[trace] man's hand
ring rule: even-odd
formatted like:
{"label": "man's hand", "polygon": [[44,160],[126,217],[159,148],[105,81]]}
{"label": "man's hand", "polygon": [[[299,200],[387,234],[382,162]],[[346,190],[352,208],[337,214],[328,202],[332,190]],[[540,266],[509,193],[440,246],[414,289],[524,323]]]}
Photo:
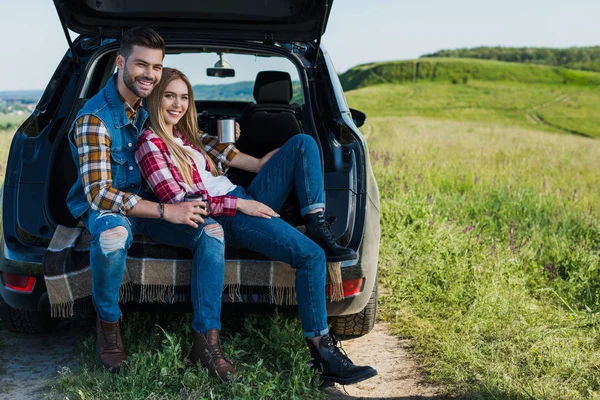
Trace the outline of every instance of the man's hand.
{"label": "man's hand", "polygon": [[266,205],[260,202],[253,200],[249,200],[238,198],[237,201],[237,210],[247,215],[259,217],[269,219],[272,217],[280,217],[276,212]]}
{"label": "man's hand", "polygon": [[206,210],[207,204],[201,200],[197,200],[193,201],[171,204],[164,204],[164,213],[163,218],[167,221],[176,224],[185,224],[198,229],[199,224],[204,223],[204,218],[209,214]]}
{"label": "man's hand", "polygon": [[241,128],[239,123],[237,121],[235,124],[235,137],[236,141],[238,140],[241,134]]}
{"label": "man's hand", "polygon": [[258,170],[257,172],[261,170],[262,168],[272,157],[279,149],[280,148],[277,148],[266,154],[261,158],[258,161]]}

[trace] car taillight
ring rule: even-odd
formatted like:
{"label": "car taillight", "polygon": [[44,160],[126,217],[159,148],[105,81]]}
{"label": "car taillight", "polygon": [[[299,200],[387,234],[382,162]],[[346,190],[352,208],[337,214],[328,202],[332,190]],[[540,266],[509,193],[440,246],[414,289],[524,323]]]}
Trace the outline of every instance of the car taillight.
{"label": "car taillight", "polygon": [[[361,293],[363,285],[364,277],[359,279],[349,280],[342,281],[342,284],[344,297],[348,297],[356,295]],[[329,296],[331,295],[331,285],[327,283],[326,288],[326,295]]]}
{"label": "car taillight", "polygon": [[26,276],[7,273],[3,271],[3,280],[6,288],[16,291],[26,293],[30,293],[32,292],[36,282],[36,278],[32,276]]}

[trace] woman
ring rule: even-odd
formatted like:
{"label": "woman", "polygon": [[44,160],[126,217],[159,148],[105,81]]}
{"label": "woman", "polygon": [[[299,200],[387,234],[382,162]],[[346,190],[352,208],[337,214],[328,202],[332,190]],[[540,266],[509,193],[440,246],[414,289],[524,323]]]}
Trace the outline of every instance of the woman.
{"label": "woman", "polygon": [[[210,205],[209,216],[221,224],[228,245],[255,251],[289,264],[296,269],[296,289],[299,313],[308,346],[323,380],[345,384],[355,383],[376,375],[374,368],[356,366],[337,348],[337,342],[328,332],[325,292],[326,270],[326,256],[339,260],[355,258],[356,254],[351,250],[337,245],[328,224],[324,219],[324,193],[319,150],[314,140],[306,135],[297,135],[280,148],[258,159],[239,152],[233,144],[218,152],[212,149],[211,156],[215,158],[222,172],[231,166],[258,173],[247,191],[231,182],[226,176],[219,172],[212,157],[208,157],[198,131],[192,86],[186,76],[178,70],[165,68],[161,80],[148,99],[149,127],[140,137],[136,147],[136,157],[143,175],[164,206],[164,212],[168,215],[170,204],[181,202],[188,193],[204,196]],[[309,238],[281,219],[276,211],[282,206],[293,186],[295,186]],[[218,331],[205,334],[195,331],[194,350],[213,336],[218,344]],[[206,363],[192,350],[192,361]],[[223,356],[220,351],[211,358],[218,359]],[[205,135],[203,140],[211,140]]]}

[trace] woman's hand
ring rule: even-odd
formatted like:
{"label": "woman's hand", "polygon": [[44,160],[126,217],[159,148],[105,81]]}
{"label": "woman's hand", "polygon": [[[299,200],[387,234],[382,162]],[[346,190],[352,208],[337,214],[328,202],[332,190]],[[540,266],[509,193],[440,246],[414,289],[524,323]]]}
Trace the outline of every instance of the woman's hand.
{"label": "woman's hand", "polygon": [[172,204],[164,204],[164,213],[163,218],[167,221],[176,224],[183,224],[198,228],[199,224],[204,223],[204,218],[209,214],[206,210],[207,204],[201,200],[194,200],[196,201],[191,201]]}
{"label": "woman's hand", "polygon": [[237,210],[247,215],[259,217],[269,219],[273,217],[280,217],[276,212],[266,205],[260,202],[253,200],[249,200],[238,198],[237,201]]}
{"label": "woman's hand", "polygon": [[266,154],[261,158],[258,161],[258,168],[257,172],[261,170],[264,165],[268,162],[279,149],[280,148],[277,148]]}

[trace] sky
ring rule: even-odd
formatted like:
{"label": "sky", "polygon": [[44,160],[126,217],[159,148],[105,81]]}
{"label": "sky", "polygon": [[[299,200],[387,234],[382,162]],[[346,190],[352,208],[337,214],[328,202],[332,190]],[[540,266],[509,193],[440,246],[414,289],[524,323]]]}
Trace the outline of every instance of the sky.
{"label": "sky", "polygon": [[[442,49],[482,46],[533,47],[563,47],[600,45],[600,25],[597,21],[600,10],[600,0],[505,0],[501,1],[481,0],[334,0],[332,10],[323,43],[330,55],[338,72],[343,72],[356,65],[376,61],[410,59]],[[0,0],[0,13],[2,20],[0,27],[0,91],[44,89],[67,48],[67,43],[51,0]]]}

